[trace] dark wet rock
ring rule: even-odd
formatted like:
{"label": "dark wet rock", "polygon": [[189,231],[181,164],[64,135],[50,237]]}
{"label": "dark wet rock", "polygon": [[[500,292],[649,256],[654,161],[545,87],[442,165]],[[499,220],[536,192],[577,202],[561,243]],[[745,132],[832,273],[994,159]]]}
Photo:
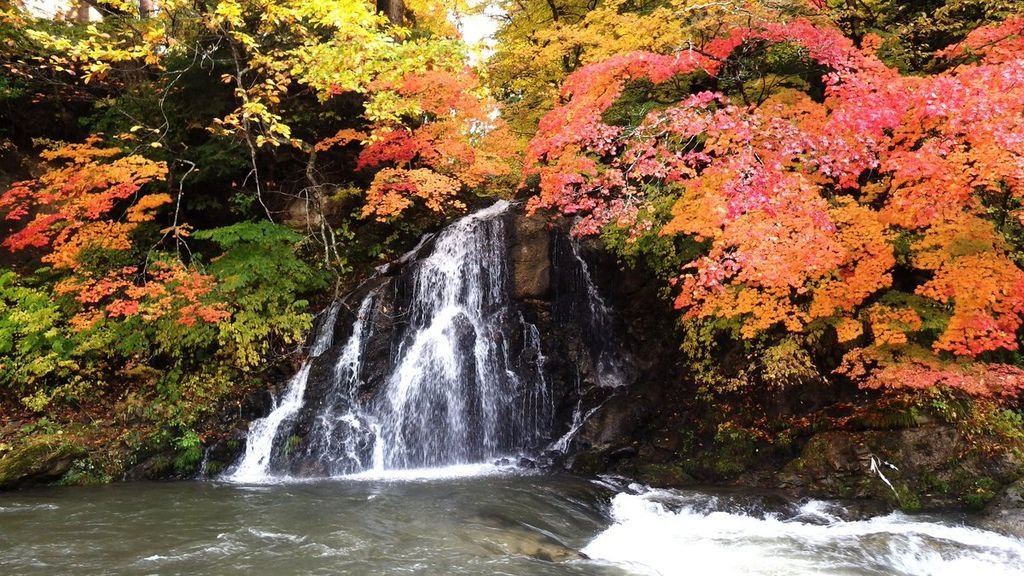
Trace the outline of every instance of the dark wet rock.
{"label": "dark wet rock", "polygon": [[819,497],[840,498],[877,499],[906,510],[932,510],[954,508],[979,508],[995,495],[994,489],[1017,478],[1022,471],[1020,464],[1008,456],[998,457],[971,453],[965,450],[965,441],[961,434],[950,426],[928,425],[915,428],[853,432],[834,431],[818,434],[808,441],[799,457],[790,462],[772,479],[777,486]]}
{"label": "dark wet rock", "polygon": [[988,505],[979,522],[981,526],[987,529],[999,532],[1015,537],[1024,539],[1024,477],[1005,487]]}
{"label": "dark wet rock", "polygon": [[199,472],[204,476],[210,478],[216,477],[227,470],[233,462],[237,460],[243,452],[246,434],[244,430],[236,429],[224,438],[213,443],[206,449],[205,458],[205,467]]}
{"label": "dark wet rock", "polygon": [[695,483],[693,477],[688,474],[678,466],[669,464],[641,464],[638,468],[636,474],[636,479],[648,485],[662,487],[671,488],[689,486]]}
{"label": "dark wet rock", "polygon": [[258,390],[244,396],[238,405],[237,415],[232,411],[224,411],[225,418],[232,419],[239,418],[244,421],[250,421],[264,416],[271,411],[273,404],[273,392],[270,390]]}
{"label": "dark wet rock", "polygon": [[509,255],[512,273],[512,289],[513,297],[519,299],[544,299],[549,295],[552,274],[551,249],[551,234],[546,217],[532,217],[517,213],[511,217],[512,231],[510,238]]}
{"label": "dark wet rock", "polygon": [[73,463],[85,454],[84,448],[62,440],[42,440],[15,447],[0,457],[0,490],[10,490],[48,483],[57,480],[71,469]]}

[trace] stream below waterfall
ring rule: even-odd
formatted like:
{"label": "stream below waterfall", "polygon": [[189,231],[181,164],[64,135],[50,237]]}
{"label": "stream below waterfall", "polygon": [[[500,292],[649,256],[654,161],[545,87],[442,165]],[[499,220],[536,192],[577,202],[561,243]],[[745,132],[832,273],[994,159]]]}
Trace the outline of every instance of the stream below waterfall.
{"label": "stream below waterfall", "polygon": [[873,518],[839,504],[739,491],[654,490],[613,479],[591,479],[478,462],[532,463],[570,455],[580,429],[615,391],[629,386],[630,364],[620,345],[614,314],[600,294],[575,243],[552,241],[549,267],[551,300],[542,305],[517,296],[509,251],[517,240],[508,203],[502,202],[457,221],[372,278],[347,299],[337,300],[318,316],[303,366],[277,392],[267,414],[249,423],[243,455],[216,480],[207,482],[145,483],[0,494],[0,574],[279,575],[295,574],[382,575],[767,575],[985,576],[1024,575],[1024,541],[967,526],[959,517],[887,515]]}
{"label": "stream below waterfall", "polygon": [[788,499],[742,492],[662,491],[610,482],[481,466],[466,466],[377,477],[370,474],[340,479],[258,485],[199,482],[124,484],[91,488],[40,490],[0,495],[0,574],[50,574],[273,575],[300,574],[387,575],[614,575],[637,574],[795,575],[806,574],[867,575],[964,575],[979,576],[1024,574],[1024,542],[963,525],[957,517],[889,515],[860,520],[839,504]]}

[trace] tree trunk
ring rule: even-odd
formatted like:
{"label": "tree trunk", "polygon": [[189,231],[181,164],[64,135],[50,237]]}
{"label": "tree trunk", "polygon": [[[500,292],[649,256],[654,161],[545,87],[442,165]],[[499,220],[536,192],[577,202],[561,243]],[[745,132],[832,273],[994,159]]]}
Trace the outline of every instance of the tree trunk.
{"label": "tree trunk", "polygon": [[376,0],[377,10],[387,16],[391,22],[397,25],[403,24],[405,19],[405,9],[404,0]]}
{"label": "tree trunk", "polygon": [[91,6],[88,2],[82,1],[76,5],[74,18],[76,22],[82,24],[90,22],[90,12]]}
{"label": "tree trunk", "polygon": [[157,0],[139,0],[139,13],[141,18],[145,19],[156,15],[159,9]]}

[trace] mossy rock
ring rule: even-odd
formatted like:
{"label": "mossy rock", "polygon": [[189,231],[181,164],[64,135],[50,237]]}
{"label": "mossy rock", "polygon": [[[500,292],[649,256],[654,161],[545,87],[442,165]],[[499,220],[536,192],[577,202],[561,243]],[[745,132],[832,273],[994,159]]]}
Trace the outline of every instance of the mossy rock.
{"label": "mossy rock", "polygon": [[988,506],[980,523],[982,527],[1015,537],[1024,539],[1024,477],[1005,487]]}
{"label": "mossy rock", "polygon": [[29,443],[9,451],[0,458],[0,490],[16,489],[57,480],[69,470],[74,462],[85,454],[85,449],[65,440],[56,441],[48,439]]}
{"label": "mossy rock", "polygon": [[679,487],[694,484],[694,479],[681,468],[677,466],[662,464],[648,464],[640,467],[637,473],[638,480],[649,485],[659,487]]}
{"label": "mossy rock", "polygon": [[981,509],[996,496],[1000,487],[1020,476],[1020,466],[1007,456],[996,457],[974,450],[964,450],[965,438],[952,426],[929,425],[910,429],[849,432],[835,431],[820,433],[807,442],[801,455],[786,465],[777,478],[781,486],[814,496],[865,499],[887,502],[905,511],[942,510],[954,508],[974,510]]}
{"label": "mossy rock", "polygon": [[81,458],[74,461],[67,472],[57,481],[57,485],[68,486],[93,486],[111,483],[112,478],[103,468],[100,464],[89,458]]}

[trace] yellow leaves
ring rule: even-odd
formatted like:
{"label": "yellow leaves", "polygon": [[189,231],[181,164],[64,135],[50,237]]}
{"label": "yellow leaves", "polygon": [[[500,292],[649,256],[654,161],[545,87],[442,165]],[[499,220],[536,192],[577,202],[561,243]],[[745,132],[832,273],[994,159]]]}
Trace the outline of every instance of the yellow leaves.
{"label": "yellow leaves", "polygon": [[570,72],[584,65],[602,61],[615,55],[641,50],[664,54],[678,53],[690,47],[700,49],[721,32],[731,27],[749,25],[752,20],[771,15],[756,3],[739,0],[675,0],[644,4],[628,3],[616,0],[597,3],[584,0],[539,0],[517,1],[505,0],[500,7],[510,15],[509,23],[497,31],[497,51],[489,62],[489,83],[499,92],[510,96],[509,117],[517,130],[533,134],[539,119],[556,101],[558,87]]}
{"label": "yellow leaves", "polygon": [[226,24],[237,27],[244,27],[243,13],[243,9],[240,3],[234,0],[219,0],[216,5],[213,11],[213,18],[210,24]]}

